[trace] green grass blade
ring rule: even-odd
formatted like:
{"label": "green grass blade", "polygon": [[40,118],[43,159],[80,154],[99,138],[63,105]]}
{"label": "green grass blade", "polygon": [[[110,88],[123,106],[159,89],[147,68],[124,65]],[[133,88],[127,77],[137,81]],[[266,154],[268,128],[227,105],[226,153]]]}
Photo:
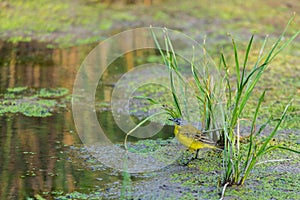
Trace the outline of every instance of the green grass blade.
{"label": "green grass blade", "polygon": [[270,63],[283,49],[284,51],[284,48],[292,42],[300,33],[300,31],[297,32],[287,41],[278,49],[270,59]]}
{"label": "green grass blade", "polygon": [[231,106],[232,94],[230,82],[229,77],[229,72],[227,64],[223,53],[221,53],[221,58],[220,58],[222,63],[225,70],[225,78],[228,90],[228,96],[227,105],[227,109]]}
{"label": "green grass blade", "polygon": [[[275,52],[275,50],[282,40],[283,40],[284,36],[286,33],[288,29],[288,28],[293,20],[294,20],[295,15],[294,13],[294,16],[291,17],[288,22],[284,30],[278,39],[273,46],[269,52],[267,57],[265,61],[265,63],[269,63],[271,59],[272,61],[274,58],[280,51]],[[292,38],[294,39],[299,33],[299,32],[295,34]],[[284,48],[287,45],[283,45]],[[288,44],[291,42],[286,43],[284,44]],[[273,54],[274,52],[274,56],[272,56]],[[284,49],[282,48],[281,48],[279,49]]]}
{"label": "green grass blade", "polygon": [[255,125],[258,115],[259,110],[262,102],[263,102],[265,94],[266,91],[264,91],[260,97],[256,108],[254,116],[252,120],[251,131],[250,130],[251,138],[252,138],[254,131]]}
{"label": "green grass blade", "polygon": [[232,43],[234,50],[235,65],[236,69],[237,83],[237,87],[239,87],[240,83],[240,70],[239,65],[238,54],[237,47],[233,38],[232,36]]}
{"label": "green grass blade", "polygon": [[247,77],[244,85],[248,83],[248,82],[257,70],[257,73],[255,77],[253,78],[252,83],[251,81],[246,89],[244,96],[241,101],[238,113],[239,116],[241,114],[243,110],[251,95],[254,88],[262,75],[264,70],[267,65],[264,64],[259,67],[254,69]]}
{"label": "green grass blade", "polygon": [[191,69],[193,76],[194,80],[199,91],[200,92],[202,93],[199,93],[204,95],[205,93],[205,91],[202,86],[198,75],[195,69],[194,64],[191,65]]}
{"label": "green grass blade", "polygon": [[175,84],[174,83],[174,79],[172,71],[170,71],[170,75],[171,87],[172,94],[174,102],[174,105],[177,111],[178,116],[176,117],[182,117],[182,112],[178,98],[176,94]]}
{"label": "green grass blade", "polygon": [[[263,71],[267,66],[267,63],[265,63],[259,66],[260,67],[253,68],[251,72],[248,74],[243,83],[243,87],[241,88],[243,88],[249,83],[250,83],[246,89],[246,91],[251,91],[252,87],[253,89],[256,83],[260,77],[260,73],[261,75]],[[257,73],[257,76],[255,78],[256,81],[254,83],[252,82],[251,81],[255,73]]]}
{"label": "green grass blade", "polygon": [[161,48],[156,36],[156,34],[154,32],[152,27],[150,25],[150,31],[151,29],[152,36],[154,40],[155,44],[159,51],[163,59],[163,61],[165,64],[166,66],[167,64],[167,60],[165,55],[162,50],[162,48]]}
{"label": "green grass blade", "polygon": [[257,161],[256,157],[253,157],[250,162],[250,164],[249,164],[244,172],[244,174],[239,183],[241,185],[243,185],[245,180],[246,180],[249,175],[251,171],[255,165]]}
{"label": "green grass blade", "polygon": [[171,41],[169,36],[168,33],[167,29],[165,27],[164,31],[165,30],[166,37],[168,45],[170,48],[171,53],[172,51],[172,55],[174,59],[173,58],[174,65],[178,70],[178,65],[175,52]]}
{"label": "green grass blade", "polygon": [[248,58],[250,51],[253,41],[254,35],[252,35],[248,45],[247,48],[244,61],[242,73],[240,88],[242,87],[243,82],[245,74],[245,71],[248,60]]}
{"label": "green grass blade", "polygon": [[136,99],[140,99],[149,101],[149,102],[154,105],[161,104],[152,98],[144,96],[135,96],[132,98]]}
{"label": "green grass blade", "polygon": [[267,121],[266,123],[265,121],[265,123],[261,125],[259,129],[255,135],[255,137],[256,137],[262,133],[262,132],[271,121],[271,119],[270,117]]}
{"label": "green grass blade", "polygon": [[257,156],[258,156],[264,153],[264,152],[266,148],[266,147],[277,132],[279,127],[281,124],[284,118],[291,103],[292,102],[288,103],[283,112],[278,122],[275,127],[271,133],[265,140],[263,144],[258,151]]}
{"label": "green grass blade", "polygon": [[260,97],[256,108],[254,116],[252,120],[252,122],[250,134],[250,140],[246,159],[244,165],[244,169],[246,169],[246,168],[251,160],[252,159],[250,159],[253,148],[254,142],[253,140],[255,136],[254,133],[255,125],[259,111],[262,101],[263,102],[265,94],[265,90]]}
{"label": "green grass blade", "polygon": [[300,154],[300,151],[292,149],[287,147],[281,146],[277,147],[280,149],[281,149],[293,152],[299,154]]}
{"label": "green grass blade", "polygon": [[273,146],[268,146],[265,150],[261,155],[266,154],[268,152],[272,151],[276,149],[281,149],[293,152],[294,153],[300,154],[300,151],[286,147],[285,147],[281,145],[271,145]]}
{"label": "green grass blade", "polygon": [[259,65],[259,64],[264,56],[263,55],[264,50],[268,40],[268,35],[267,35],[264,40],[259,53],[257,59],[257,60],[254,66],[254,69],[258,67]]}
{"label": "green grass blade", "polygon": [[161,105],[162,109],[166,111],[172,118],[177,118],[178,116],[179,115],[175,113],[173,109],[165,105],[163,105],[159,102],[158,102],[152,98],[144,96],[135,96],[132,98],[146,100],[150,102],[153,105]]}
{"label": "green grass blade", "polygon": [[149,116],[136,125],[136,126],[127,133],[124,140],[124,145],[126,150],[128,149],[127,146],[128,135],[129,136],[131,134],[141,126],[147,122],[149,120],[157,116],[158,115],[165,114],[169,114],[165,111],[160,111],[162,112],[155,113]]}

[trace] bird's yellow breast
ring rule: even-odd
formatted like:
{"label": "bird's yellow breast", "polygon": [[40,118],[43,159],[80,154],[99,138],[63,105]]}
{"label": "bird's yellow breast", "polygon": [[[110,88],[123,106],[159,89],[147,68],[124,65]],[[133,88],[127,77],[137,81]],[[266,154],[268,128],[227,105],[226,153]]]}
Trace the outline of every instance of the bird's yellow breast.
{"label": "bird's yellow breast", "polygon": [[[199,130],[194,127],[188,127],[175,125],[174,134],[178,141],[191,150],[197,150],[203,148],[214,148],[214,146],[210,144],[206,144],[202,142],[195,139],[196,138],[192,136],[199,132]],[[192,131],[191,132],[191,133],[188,132]],[[191,130],[192,129],[194,130]]]}
{"label": "bird's yellow breast", "polygon": [[186,135],[180,133],[180,126],[176,125],[175,124],[175,128],[174,132],[175,136],[179,142],[183,144],[185,146],[189,148],[190,148],[192,144],[194,141],[194,139],[186,136]]}

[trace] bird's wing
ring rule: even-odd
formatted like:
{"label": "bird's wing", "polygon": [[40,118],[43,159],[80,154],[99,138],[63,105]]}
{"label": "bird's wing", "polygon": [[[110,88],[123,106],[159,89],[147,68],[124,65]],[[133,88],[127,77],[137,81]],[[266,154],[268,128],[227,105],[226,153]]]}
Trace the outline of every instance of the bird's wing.
{"label": "bird's wing", "polygon": [[195,127],[191,125],[188,125],[180,127],[180,134],[187,136],[185,137],[193,138],[193,140],[202,142],[208,144],[215,145],[215,142],[213,141],[209,138],[203,134],[202,134],[200,130],[199,130]]}
{"label": "bird's wing", "polygon": [[198,141],[208,144],[215,145],[215,142],[206,136],[202,134],[196,134],[194,137],[195,140]]}
{"label": "bird's wing", "polygon": [[179,129],[180,134],[184,135],[185,136],[190,138],[194,138],[196,134],[200,133],[200,131],[196,128],[194,126],[188,125],[183,125],[185,126],[181,126]]}

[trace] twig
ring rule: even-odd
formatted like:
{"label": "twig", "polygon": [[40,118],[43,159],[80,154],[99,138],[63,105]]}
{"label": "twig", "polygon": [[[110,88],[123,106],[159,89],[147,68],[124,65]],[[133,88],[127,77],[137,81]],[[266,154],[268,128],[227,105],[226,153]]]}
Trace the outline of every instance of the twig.
{"label": "twig", "polygon": [[224,186],[222,192],[222,194],[220,200],[223,200],[224,199],[225,191],[229,183],[228,181]]}
{"label": "twig", "polygon": [[219,131],[224,129],[222,128],[218,128],[216,129],[209,130],[203,131],[201,132],[203,133],[209,133]]}
{"label": "twig", "polygon": [[268,160],[257,163],[256,164],[256,165],[263,164],[269,162],[276,162],[289,161],[294,159],[278,159],[276,160]]}

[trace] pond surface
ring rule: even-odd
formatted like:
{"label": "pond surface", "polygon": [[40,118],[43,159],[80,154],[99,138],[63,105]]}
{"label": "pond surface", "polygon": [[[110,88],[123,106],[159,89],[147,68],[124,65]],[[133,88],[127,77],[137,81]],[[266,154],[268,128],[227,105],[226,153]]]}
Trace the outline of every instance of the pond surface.
{"label": "pond surface", "polygon": [[[120,173],[102,166],[100,170],[85,166],[85,162],[90,162],[87,157],[82,157],[78,152],[83,146],[76,132],[74,125],[70,103],[68,103],[66,108],[53,113],[50,117],[27,117],[19,113],[14,114],[8,113],[0,116],[0,199],[22,199],[39,195],[48,198],[75,191],[87,193],[91,190],[98,190],[108,197],[111,195],[110,188],[120,186],[123,178]],[[34,90],[42,88],[56,88],[60,87],[67,88],[71,93],[75,76],[78,69],[85,56],[94,48],[96,44],[64,49],[48,49],[46,44],[36,42],[12,44],[13,43],[0,42],[0,87],[1,99],[8,88],[24,86]],[[111,65],[109,73],[109,79],[103,81],[98,88],[96,96],[97,101],[109,105],[110,97],[115,81],[125,72],[131,69],[140,62],[133,59],[134,54],[138,54],[140,59],[145,59],[150,52],[133,52],[125,55]],[[122,142],[125,136],[124,132],[117,127],[109,109],[100,107],[97,111],[98,119],[110,139],[116,143]],[[154,138],[168,138],[172,135],[164,133],[172,133],[172,127],[166,127]]]}

